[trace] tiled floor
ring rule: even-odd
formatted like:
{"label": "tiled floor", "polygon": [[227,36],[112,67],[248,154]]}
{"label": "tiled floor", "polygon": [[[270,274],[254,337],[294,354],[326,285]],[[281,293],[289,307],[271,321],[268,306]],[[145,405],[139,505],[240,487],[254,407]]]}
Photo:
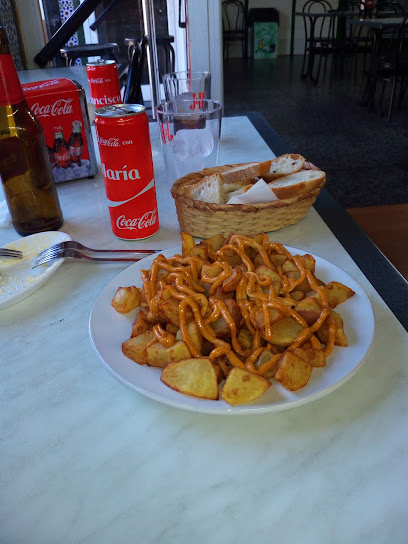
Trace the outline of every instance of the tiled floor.
{"label": "tiled floor", "polygon": [[330,84],[328,73],[315,85],[300,78],[302,56],[282,56],[275,60],[253,60],[231,59],[224,64],[224,101],[226,114],[243,113],[256,110],[261,113],[295,152],[300,153],[327,172],[327,189],[345,208],[408,203],[408,95],[402,110],[396,109],[391,123],[374,112],[370,114],[361,102],[364,73],[359,74],[356,82],[354,75],[346,68],[344,77],[335,76]]}

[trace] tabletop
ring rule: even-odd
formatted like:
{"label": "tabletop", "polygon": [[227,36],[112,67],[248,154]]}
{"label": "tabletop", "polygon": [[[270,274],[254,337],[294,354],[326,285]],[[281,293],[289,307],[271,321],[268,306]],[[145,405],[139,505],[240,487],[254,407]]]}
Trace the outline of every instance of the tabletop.
{"label": "tabletop", "polygon": [[389,18],[377,18],[355,19],[350,19],[350,24],[358,26],[363,26],[371,28],[374,30],[381,30],[385,28],[394,28],[399,26],[403,22],[404,17],[391,17]]}
{"label": "tabletop", "polygon": [[[365,290],[373,308],[376,326],[373,345],[365,362],[352,379],[327,396],[294,409],[271,414],[236,417],[201,414],[166,406],[126,388],[102,367],[88,337],[89,314],[103,287],[125,268],[127,264],[65,262],[46,284],[24,301],[0,311],[1,373],[1,439],[0,541],[7,543],[106,543],[127,542],[162,543],[271,543],[362,543],[405,543],[408,524],[406,515],[408,458],[408,374],[407,370],[408,336],[403,325],[406,308],[406,283],[325,190],[302,222],[271,234],[273,240],[320,255],[343,269]],[[88,246],[128,247],[111,233],[102,177],[99,173],[95,178],[59,184],[58,189],[65,219],[62,230]],[[288,151],[288,147],[259,114],[223,119],[220,163],[230,163],[263,160]],[[159,233],[139,246],[162,249],[179,244],[179,227],[165,175],[155,123],[150,126],[161,225]],[[18,238],[11,227],[0,229],[0,246]]]}

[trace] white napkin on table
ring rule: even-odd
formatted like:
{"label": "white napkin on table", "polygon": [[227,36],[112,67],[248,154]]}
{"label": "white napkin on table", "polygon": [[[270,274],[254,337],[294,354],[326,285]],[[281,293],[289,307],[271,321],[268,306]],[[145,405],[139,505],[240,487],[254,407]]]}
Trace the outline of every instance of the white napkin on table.
{"label": "white napkin on table", "polygon": [[265,203],[274,201],[278,199],[274,193],[269,187],[265,181],[261,178],[246,192],[241,195],[231,197],[227,204],[254,204]]}

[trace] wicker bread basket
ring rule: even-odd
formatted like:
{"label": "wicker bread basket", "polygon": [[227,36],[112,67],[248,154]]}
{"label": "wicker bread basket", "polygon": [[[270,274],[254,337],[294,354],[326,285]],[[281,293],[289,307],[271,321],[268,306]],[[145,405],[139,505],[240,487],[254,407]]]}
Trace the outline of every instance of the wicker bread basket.
{"label": "wicker bread basket", "polygon": [[[312,191],[301,194],[295,198],[276,200],[268,203],[252,204],[221,204],[207,203],[192,199],[181,193],[181,187],[188,185],[193,185],[201,180],[205,176],[239,167],[246,163],[209,168],[195,173],[189,174],[175,181],[171,189],[172,196],[175,200],[178,218],[181,230],[197,237],[208,238],[217,234],[222,234],[226,236],[232,232],[239,234],[253,234],[278,230],[282,228],[296,223],[305,216],[315,201],[325,183],[325,179],[321,185]],[[310,163],[305,163],[304,168],[309,169],[319,169]]]}

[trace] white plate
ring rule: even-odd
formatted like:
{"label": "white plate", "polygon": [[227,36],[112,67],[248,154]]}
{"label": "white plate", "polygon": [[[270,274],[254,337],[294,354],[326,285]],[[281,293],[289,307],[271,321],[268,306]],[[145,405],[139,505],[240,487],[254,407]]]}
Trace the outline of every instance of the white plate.
{"label": "white plate", "polygon": [[48,247],[54,244],[71,239],[70,236],[65,233],[57,231],[49,231],[28,236],[17,240],[2,247],[20,250],[23,252],[23,259],[0,258],[0,309],[3,309],[19,302],[33,293],[41,287],[55,272],[61,265],[64,259],[60,259],[53,261],[32,269],[33,261],[37,255]]}
{"label": "white plate", "polygon": [[[168,405],[196,412],[211,414],[255,414],[278,411],[301,405],[321,397],[333,391],[349,380],[362,364],[368,353],[373,340],[374,328],[374,317],[370,302],[360,285],[341,269],[324,259],[315,255],[317,277],[326,283],[330,281],[339,281],[354,290],[356,294],[335,309],[342,315],[349,344],[347,348],[335,347],[324,368],[315,368],[307,386],[296,392],[288,391],[275,381],[263,396],[249,404],[230,406],[224,400],[214,401],[195,398],[177,392],[164,385],[160,379],[161,369],[139,365],[123,355],[121,349],[121,344],[130,337],[132,325],[138,310],[125,314],[119,314],[111,307],[111,301],[118,287],[134,285],[141,287],[140,273],[142,269],[149,269],[155,255],[146,258],[129,267],[116,276],[100,293],[91,312],[89,326],[91,340],[104,366],[116,379],[137,392]],[[181,252],[181,246],[161,252],[164,256],[168,257]],[[305,254],[302,250],[286,246],[292,254]]]}

